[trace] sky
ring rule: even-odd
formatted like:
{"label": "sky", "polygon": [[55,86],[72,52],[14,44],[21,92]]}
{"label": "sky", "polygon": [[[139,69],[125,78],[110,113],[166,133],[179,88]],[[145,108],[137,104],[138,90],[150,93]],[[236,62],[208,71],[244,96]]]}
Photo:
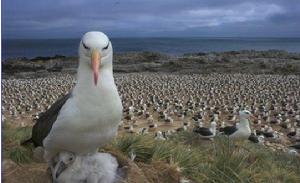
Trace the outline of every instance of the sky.
{"label": "sky", "polygon": [[2,0],[1,19],[3,38],[77,38],[87,31],[95,30],[104,32],[112,37],[300,37],[300,4],[299,0],[208,0],[204,1],[200,0]]}

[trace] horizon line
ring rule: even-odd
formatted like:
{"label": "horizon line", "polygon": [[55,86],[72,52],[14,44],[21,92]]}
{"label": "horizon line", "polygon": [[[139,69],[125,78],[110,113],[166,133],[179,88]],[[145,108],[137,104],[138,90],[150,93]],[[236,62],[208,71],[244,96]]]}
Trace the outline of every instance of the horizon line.
{"label": "horizon line", "polygon": [[[232,38],[250,38],[273,39],[277,39],[288,38],[292,39],[293,38],[300,39],[300,37],[284,36],[278,37],[280,36],[270,36],[266,37],[260,36],[180,36],[139,36],[113,36],[109,38],[112,39],[118,39],[127,38],[125,39],[131,38],[135,39],[152,38],[170,38],[174,39],[183,38],[216,38],[220,39]],[[3,38],[2,36],[1,40],[44,40],[67,39],[81,39],[81,37],[71,37],[63,38],[65,37],[49,38],[46,37],[42,38]]]}

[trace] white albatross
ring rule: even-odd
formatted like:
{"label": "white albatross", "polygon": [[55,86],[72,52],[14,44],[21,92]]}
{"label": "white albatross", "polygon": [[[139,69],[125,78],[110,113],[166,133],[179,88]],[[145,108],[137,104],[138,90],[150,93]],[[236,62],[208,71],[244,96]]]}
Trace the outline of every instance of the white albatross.
{"label": "white albatross", "polygon": [[199,127],[196,127],[194,130],[195,133],[199,134],[200,138],[205,139],[213,139],[211,138],[215,137],[216,133],[216,129],[217,123],[214,121],[212,121],[210,125],[210,128],[203,127],[203,126],[202,122],[199,123]]}
{"label": "white albatross", "polygon": [[230,137],[228,138],[235,139],[248,139],[251,134],[250,124],[249,123],[250,117],[253,117],[251,113],[252,112],[246,111],[248,110],[244,110],[239,112],[240,121],[238,125],[236,126],[228,126],[223,128],[221,132],[228,136]]}
{"label": "white albatross", "polygon": [[96,152],[98,148],[110,142],[117,132],[118,126],[121,121],[122,111],[122,104],[114,81],[112,61],[113,51],[111,42],[105,34],[101,32],[88,32],[83,36],[79,46],[79,63],[77,75],[77,83],[72,91],[52,105],[51,108],[44,113],[33,127],[32,136],[27,142],[33,142],[35,146],[43,146],[45,151],[44,156],[45,159],[52,167],[53,159],[59,152],[65,151],[74,153],[78,155],[92,154]]}

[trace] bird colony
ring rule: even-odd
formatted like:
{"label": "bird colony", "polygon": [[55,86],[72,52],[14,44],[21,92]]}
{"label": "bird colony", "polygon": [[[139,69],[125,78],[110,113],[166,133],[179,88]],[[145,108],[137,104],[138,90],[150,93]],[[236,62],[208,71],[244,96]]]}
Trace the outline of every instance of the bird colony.
{"label": "bird colony", "polygon": [[34,121],[31,119],[38,119],[39,115],[43,112],[50,108],[53,103],[60,97],[64,95],[74,86],[75,80],[73,76],[65,74],[59,74],[55,75],[50,75],[46,77],[42,78],[32,79],[10,79],[2,81],[2,122],[7,119],[11,124],[19,126],[25,126],[30,124]]}
{"label": "bird colony", "polygon": [[[293,146],[289,151],[298,153],[300,138],[300,76],[290,75],[286,76],[276,75],[212,74],[208,75],[149,73],[136,73],[124,74],[116,73],[115,78],[123,105],[123,118],[119,128],[119,133],[127,133],[152,134],[157,140],[166,140],[170,134],[180,131],[189,130],[199,134],[200,139],[213,139],[217,134],[231,135],[225,129],[236,127],[236,130],[244,131],[240,124],[241,119],[239,111],[247,110],[254,117],[248,120],[251,133],[249,140],[269,146],[272,150],[289,150],[285,147]],[[61,97],[75,85],[75,76],[64,74],[56,74],[44,78],[30,79],[7,79],[2,81],[2,113],[5,121],[21,126],[32,125],[32,119],[38,119],[40,113],[48,109],[57,99]]]}

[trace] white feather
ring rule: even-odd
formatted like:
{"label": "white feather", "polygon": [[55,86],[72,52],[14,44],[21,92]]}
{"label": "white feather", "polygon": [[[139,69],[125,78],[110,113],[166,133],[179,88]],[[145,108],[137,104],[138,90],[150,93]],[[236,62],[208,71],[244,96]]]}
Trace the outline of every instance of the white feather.
{"label": "white feather", "polygon": [[[97,148],[107,144],[116,135],[119,122],[120,124],[122,113],[122,104],[114,81],[112,67],[112,47],[110,43],[108,51],[102,51],[99,49],[102,55],[99,73],[99,79],[96,87],[93,81],[93,73],[90,65],[90,61],[81,45],[79,48],[80,59],[78,71],[78,80],[71,97],[67,101],[62,108],[50,132],[43,142],[45,149],[45,154],[44,156],[47,162],[51,162],[52,158],[59,152],[63,151],[67,151],[75,153],[79,155],[84,154],[92,153],[96,152]],[[85,38],[85,44],[96,47],[107,44],[108,39],[103,33],[96,32],[86,33],[83,39]],[[99,43],[97,46],[97,40]],[[106,38],[107,40],[102,40]]]}
{"label": "white feather", "polygon": [[[93,155],[89,155],[75,156],[75,160],[57,177],[56,182],[59,183],[114,183],[117,178],[117,172],[118,164],[116,158],[106,153],[97,153]],[[63,152],[60,155],[60,158],[62,154],[66,159],[68,157],[68,153]]]}

